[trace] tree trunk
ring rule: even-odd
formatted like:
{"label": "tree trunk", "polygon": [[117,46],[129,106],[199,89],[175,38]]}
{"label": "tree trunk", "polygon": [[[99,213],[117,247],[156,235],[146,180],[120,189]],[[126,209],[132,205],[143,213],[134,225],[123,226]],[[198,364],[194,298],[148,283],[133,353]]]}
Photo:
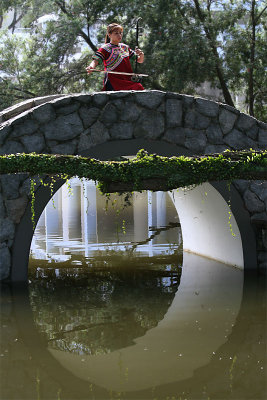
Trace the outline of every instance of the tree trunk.
{"label": "tree trunk", "polygon": [[251,34],[250,53],[250,60],[248,74],[249,78],[248,86],[249,108],[249,114],[254,117],[254,82],[253,77],[255,58],[255,50],[256,30],[255,9],[255,0],[252,0],[251,7],[251,18],[252,30]]}

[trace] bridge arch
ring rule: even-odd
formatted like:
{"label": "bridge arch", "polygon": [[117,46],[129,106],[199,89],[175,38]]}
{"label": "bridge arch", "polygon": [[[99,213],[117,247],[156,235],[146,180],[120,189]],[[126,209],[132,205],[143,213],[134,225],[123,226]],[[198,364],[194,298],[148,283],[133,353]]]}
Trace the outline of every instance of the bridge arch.
{"label": "bridge arch", "polygon": [[[17,115],[14,108],[11,113],[1,113],[4,121],[0,127],[1,154],[24,152],[63,154],[76,154],[106,159],[122,155],[133,155],[141,148],[163,155],[182,155],[205,154],[231,149],[237,150],[250,148],[261,149],[266,147],[267,128],[265,124],[228,106],[207,100],[179,94],[154,91],[145,91],[141,93],[129,92],[96,93],[91,95],[71,95],[49,101],[36,107],[33,101],[31,108]],[[265,200],[265,182],[256,182],[235,181],[230,191],[225,182],[212,182],[201,188],[186,192],[186,200],[182,201],[179,194],[174,194],[176,204],[184,221],[182,228],[185,237],[190,237],[190,228],[200,228],[194,240],[189,240],[189,251],[198,252],[199,237],[206,241],[217,238],[216,246],[208,246],[216,251],[204,255],[247,269],[258,269],[262,261],[265,249],[261,250],[259,259],[257,246],[262,245],[260,233],[267,218]],[[9,279],[13,281],[22,281],[27,279],[28,258],[32,235],[31,221],[29,179],[27,175],[20,176],[1,175],[0,187],[1,247],[0,270],[2,279]],[[36,192],[36,216],[40,215],[51,196],[45,187],[39,187]],[[206,216],[198,219],[203,223],[195,225],[196,200],[205,193],[205,208],[214,210],[212,220],[209,215],[199,204],[198,213]],[[231,203],[233,232],[238,236],[233,237],[227,225],[229,195]],[[235,254],[229,261],[217,255],[229,253],[229,243],[235,243],[231,252]],[[232,240],[224,242],[225,233],[223,229],[218,235],[218,227],[226,226]],[[216,225],[218,210],[227,216]],[[58,182],[59,189],[63,182]]]}

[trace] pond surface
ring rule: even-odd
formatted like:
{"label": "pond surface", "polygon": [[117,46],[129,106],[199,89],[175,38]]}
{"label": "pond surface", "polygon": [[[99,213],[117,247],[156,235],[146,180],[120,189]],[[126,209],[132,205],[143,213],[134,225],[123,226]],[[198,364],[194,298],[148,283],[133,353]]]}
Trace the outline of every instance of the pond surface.
{"label": "pond surface", "polygon": [[57,400],[94,399],[183,400],[242,399],[261,400],[266,399],[266,290],[264,277],[248,276],[238,269],[182,251],[182,238],[179,220],[170,198],[162,193],[141,193],[133,195],[127,208],[124,199],[111,196],[108,205],[92,183],[83,185],[76,181],[72,183],[72,196],[68,197],[66,187],[58,193],[41,218],[32,243],[28,286],[1,286],[1,348],[0,352],[1,372],[1,399]]}

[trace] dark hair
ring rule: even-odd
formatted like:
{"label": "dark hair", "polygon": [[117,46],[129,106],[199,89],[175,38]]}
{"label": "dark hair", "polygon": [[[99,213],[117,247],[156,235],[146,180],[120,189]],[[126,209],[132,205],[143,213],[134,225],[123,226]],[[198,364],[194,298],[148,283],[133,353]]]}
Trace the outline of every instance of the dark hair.
{"label": "dark hair", "polygon": [[120,24],[116,23],[112,23],[108,25],[107,28],[105,39],[105,43],[109,43],[110,41],[109,34],[110,34],[117,28],[121,29],[123,32],[123,28]]}

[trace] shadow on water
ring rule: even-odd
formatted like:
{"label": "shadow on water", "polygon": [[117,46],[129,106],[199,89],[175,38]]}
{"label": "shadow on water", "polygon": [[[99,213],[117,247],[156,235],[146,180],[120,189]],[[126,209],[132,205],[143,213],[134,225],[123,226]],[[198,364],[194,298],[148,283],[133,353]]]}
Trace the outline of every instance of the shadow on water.
{"label": "shadow on water", "polygon": [[[184,261],[182,277],[181,269],[159,265],[151,269],[145,267],[124,269],[120,267],[92,269],[90,274],[86,273],[59,274],[55,270],[47,271],[41,280],[32,277],[30,286],[1,286],[1,399],[61,399],[183,399],[207,400],[218,399],[245,399],[262,400],[266,398],[265,380],[266,376],[266,287],[264,278],[245,274],[240,271],[187,255]],[[236,286],[237,294],[233,293]]]}

